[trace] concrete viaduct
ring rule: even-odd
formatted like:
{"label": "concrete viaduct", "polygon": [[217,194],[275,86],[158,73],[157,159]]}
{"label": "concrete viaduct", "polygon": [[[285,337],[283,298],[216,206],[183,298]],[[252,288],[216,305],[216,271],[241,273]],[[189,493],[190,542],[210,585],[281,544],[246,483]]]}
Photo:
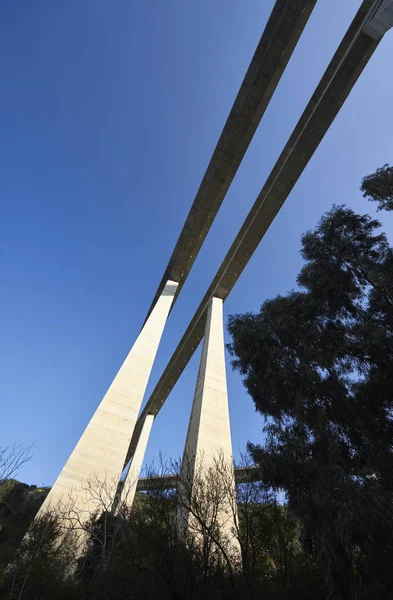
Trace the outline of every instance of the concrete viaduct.
{"label": "concrete viaduct", "polygon": [[[106,502],[110,505],[118,492],[121,475],[126,465],[132,460],[121,491],[130,507],[136,490],[148,489],[151,484],[139,479],[146,447],[154,420],[202,339],[203,349],[184,452],[193,473],[203,455],[204,468],[214,468],[214,458],[219,453],[227,462],[229,470],[233,468],[225,367],[223,332],[223,304],[280,209],[298,180],[384,35],[393,25],[393,0],[364,0],[243,224],[145,406],[140,410],[155,356],[168,315],[178,296],[299,39],[317,0],[277,0],[239,90],[177,242],[138,337],[116,376],[58,477],[39,513],[67,504],[84,520],[97,510],[97,504],[88,489],[91,482],[105,481]],[[256,474],[249,470],[236,470],[236,479],[239,483]],[[177,481],[174,477],[160,483],[168,487],[176,485]],[[228,523],[228,516],[224,514],[222,522]]]}

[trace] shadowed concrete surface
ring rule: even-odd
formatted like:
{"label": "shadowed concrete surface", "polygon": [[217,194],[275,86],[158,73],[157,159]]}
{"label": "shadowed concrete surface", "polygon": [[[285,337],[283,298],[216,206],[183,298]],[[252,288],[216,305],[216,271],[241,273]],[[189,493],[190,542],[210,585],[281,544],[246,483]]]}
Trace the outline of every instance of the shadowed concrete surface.
{"label": "shadowed concrete surface", "polygon": [[154,419],[154,415],[147,415],[138,442],[137,447],[132,460],[121,490],[121,501],[130,507],[131,507],[133,502],[144,459],[146,448]]}

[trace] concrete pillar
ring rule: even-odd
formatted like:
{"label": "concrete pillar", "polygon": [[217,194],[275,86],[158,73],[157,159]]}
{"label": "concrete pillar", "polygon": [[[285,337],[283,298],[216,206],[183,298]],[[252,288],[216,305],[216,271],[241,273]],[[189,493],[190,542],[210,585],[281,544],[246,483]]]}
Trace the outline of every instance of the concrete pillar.
{"label": "concrete pillar", "polygon": [[[208,520],[213,519],[210,525],[218,526],[220,532],[234,548],[239,546],[234,536],[236,520],[235,486],[227,392],[224,345],[222,299],[213,298],[208,309],[201,360],[184,451],[178,492],[180,501],[184,506],[179,509],[178,520],[181,535],[203,536],[202,532],[198,533],[199,527],[188,507],[195,501],[195,509],[204,512],[203,518]],[[209,512],[210,508],[203,505],[211,495],[219,499],[219,506],[211,507],[212,512],[219,509],[216,517]]]}
{"label": "concrete pillar", "polygon": [[62,505],[65,510],[72,509],[76,518],[84,521],[94,512],[103,508],[110,509],[123,468],[130,441],[132,435],[163,330],[178,284],[169,280],[132,348],[65,465],[38,514]]}
{"label": "concrete pillar", "polygon": [[137,445],[126,477],[124,483],[121,494],[121,503],[131,509],[133,502],[137,486],[141,471],[145,453],[151,429],[154,419],[154,415],[148,414],[145,419]]}

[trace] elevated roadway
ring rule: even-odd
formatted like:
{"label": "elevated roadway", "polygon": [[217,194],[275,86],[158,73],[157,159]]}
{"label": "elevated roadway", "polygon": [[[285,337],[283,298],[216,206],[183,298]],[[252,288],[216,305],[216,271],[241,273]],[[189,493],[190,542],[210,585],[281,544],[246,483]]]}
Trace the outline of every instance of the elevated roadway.
{"label": "elevated roadway", "polygon": [[385,30],[380,28],[377,34],[369,32],[376,29],[372,27],[376,18],[381,18],[381,9],[386,10],[386,6],[391,6],[391,0],[364,0],[288,141],[221,265],[176,349],[138,419],[131,442],[126,463],[132,456],[146,415],[158,413],[196,349],[203,336],[208,305],[213,295],[225,300],[243,271],[258,245],[293,188],[345,101],[361,73],[376,49],[384,32],[393,24],[385,19]]}
{"label": "elevated roadway", "polygon": [[173,305],[177,298],[244,156],[303,30],[315,5],[317,0],[277,0],[256,49],[234,102],[177,242],[147,315],[147,319],[161,294],[168,280],[178,283]]}

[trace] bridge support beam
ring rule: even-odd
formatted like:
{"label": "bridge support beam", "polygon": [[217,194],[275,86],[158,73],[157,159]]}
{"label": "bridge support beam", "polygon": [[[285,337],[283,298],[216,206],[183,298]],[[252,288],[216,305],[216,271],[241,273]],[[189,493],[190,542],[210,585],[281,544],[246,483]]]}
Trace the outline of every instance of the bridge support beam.
{"label": "bridge support beam", "polygon": [[154,415],[149,414],[145,418],[140,436],[136,448],[135,452],[132,458],[130,466],[121,491],[121,503],[131,509],[133,503],[143,463],[145,453],[150,433],[154,419]]}
{"label": "bridge support beam", "polygon": [[49,510],[56,510],[61,506],[64,511],[70,510],[81,521],[85,521],[95,512],[103,508],[110,509],[112,505],[130,442],[167,317],[169,313],[178,284],[169,280],[132,348],[65,465],[39,512],[41,515]]}
{"label": "bridge support beam", "polygon": [[[236,491],[233,464],[225,363],[222,299],[212,298],[208,310],[201,360],[183,456],[179,485],[180,506],[178,516],[179,531],[185,540],[189,536],[201,539],[205,536],[194,514],[201,511],[202,520],[209,523],[210,530],[216,530],[233,549],[238,547],[237,540],[234,536],[236,529]],[[204,506],[201,497],[215,497],[218,506]]]}

